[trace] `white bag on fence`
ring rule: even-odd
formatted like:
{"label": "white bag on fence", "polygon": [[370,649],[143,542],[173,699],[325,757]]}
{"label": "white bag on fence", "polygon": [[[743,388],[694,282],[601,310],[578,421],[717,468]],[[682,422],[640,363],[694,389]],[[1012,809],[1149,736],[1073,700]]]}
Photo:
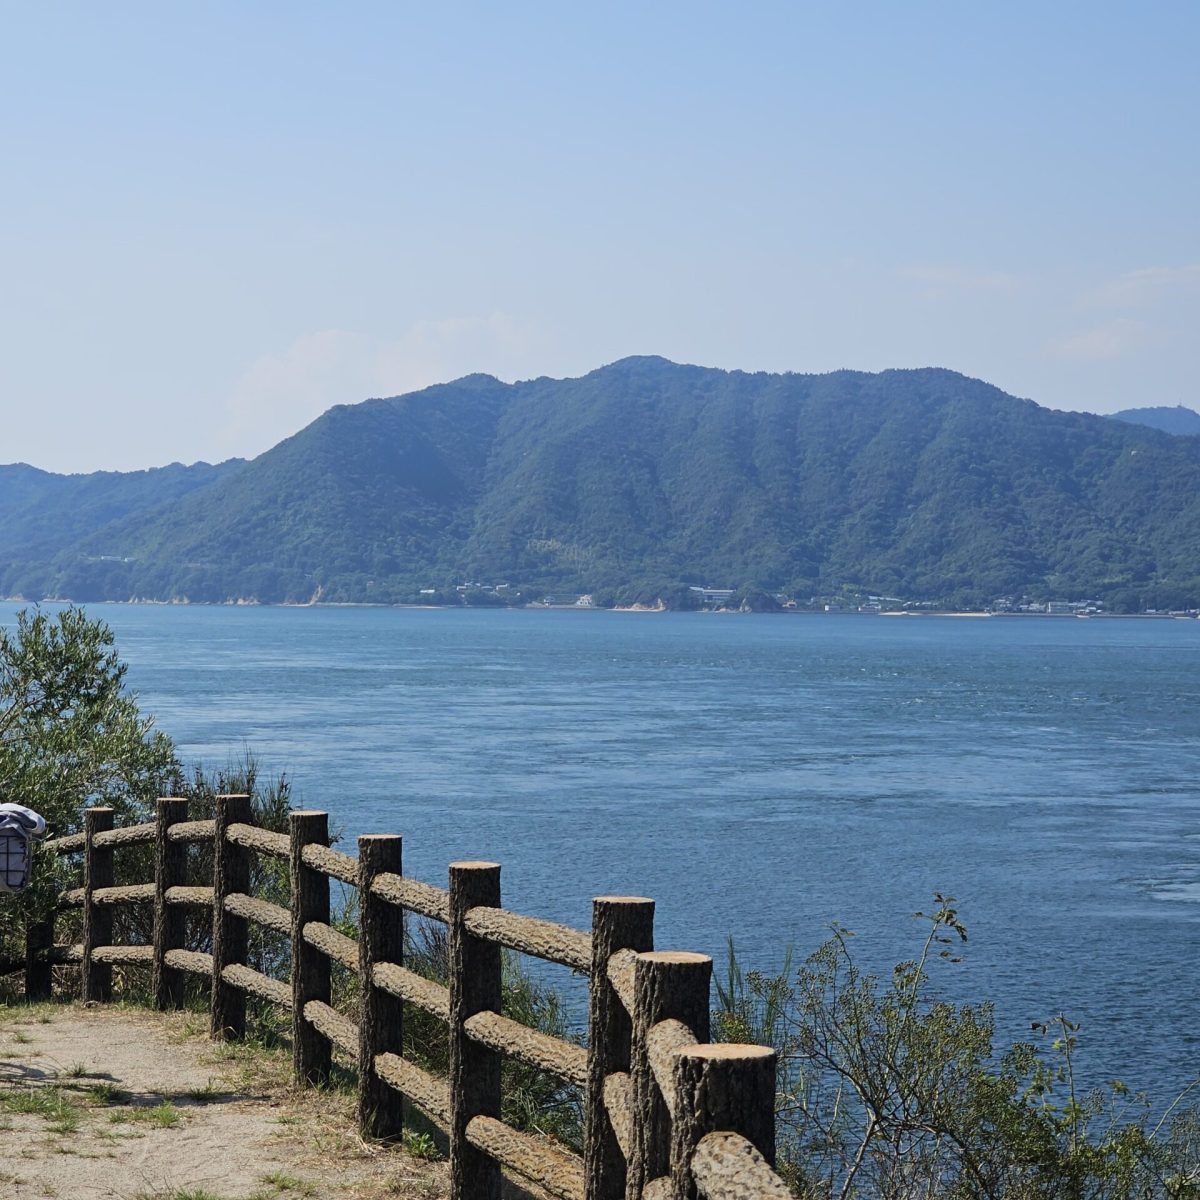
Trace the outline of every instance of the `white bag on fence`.
{"label": "white bag on fence", "polygon": [[2,803],[0,807],[0,893],[17,893],[28,887],[30,871],[30,840],[42,838],[46,831],[45,820],[38,814],[25,806],[13,803]]}

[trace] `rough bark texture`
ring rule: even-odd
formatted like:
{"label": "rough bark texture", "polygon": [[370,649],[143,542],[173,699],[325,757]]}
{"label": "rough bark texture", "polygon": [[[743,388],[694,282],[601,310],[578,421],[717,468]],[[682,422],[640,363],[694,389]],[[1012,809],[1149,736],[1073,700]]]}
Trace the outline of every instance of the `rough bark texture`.
{"label": "rough bark texture", "polygon": [[94,892],[98,889],[111,887],[113,883],[113,848],[96,845],[96,835],[112,830],[114,816],[113,809],[106,807],[92,807],[85,811],[84,898],[82,992],[84,1001],[101,1002],[111,1000],[112,974],[110,965],[96,961],[93,952],[97,947],[110,945],[112,938],[112,913],[110,908],[94,903]]}
{"label": "rough bark texture", "polygon": [[403,1007],[400,999],[375,985],[375,970],[380,963],[403,964],[403,910],[379,898],[371,888],[376,877],[385,872],[402,874],[402,838],[397,835],[366,835],[358,838],[359,941],[356,950],[360,983],[359,1064],[357,1115],[360,1132],[366,1137],[395,1139],[403,1132],[403,1105],[396,1093],[375,1071],[376,1056],[385,1053],[403,1056]]}
{"label": "rough bark texture", "polygon": [[378,1075],[394,1088],[419,1106],[430,1119],[442,1129],[449,1132],[451,1124],[449,1088],[445,1082],[433,1076],[409,1061],[393,1054],[382,1054],[376,1058],[375,1069]]}
{"label": "rough bark texture", "polygon": [[329,881],[327,876],[304,863],[303,848],[310,843],[328,844],[328,818],[325,812],[294,811],[289,814],[291,872],[292,999],[293,1017],[293,1067],[297,1083],[319,1084],[328,1078],[331,1065],[330,1041],[306,1020],[303,1009],[310,1000],[328,1004],[331,999],[329,958],[305,940],[302,932],[309,920],[328,924],[330,917]]}
{"label": "rough bark texture", "polygon": [[563,1200],[585,1200],[583,1163],[578,1157],[534,1136],[514,1129],[495,1118],[476,1116],[467,1126],[467,1136],[473,1146]]}
{"label": "rough bark texture", "polygon": [[245,998],[243,992],[228,981],[224,973],[227,967],[244,963],[247,955],[247,923],[245,918],[230,912],[224,902],[227,895],[247,892],[249,887],[250,863],[247,851],[225,836],[230,824],[247,822],[253,814],[249,795],[226,795],[216,797],[214,848],[213,911],[213,963],[210,1031],[213,1038],[240,1040],[245,1033]]}
{"label": "rough bark texture", "polygon": [[360,965],[359,944],[355,939],[348,937],[329,925],[318,922],[309,922],[304,929],[304,937],[307,942],[335,961],[358,974]]}
{"label": "rough bark texture", "polygon": [[626,1072],[615,1072],[607,1077],[604,1083],[603,1100],[608,1122],[615,1137],[622,1156],[620,1161],[621,1171],[621,1180],[625,1178],[624,1164],[631,1152],[632,1092],[632,1083],[630,1075]]}
{"label": "rough bark texture", "polygon": [[175,906],[187,906],[212,908],[214,891],[211,885],[205,886],[178,886],[169,888],[165,895],[165,900],[168,905]]}
{"label": "rough bark texture", "polygon": [[633,1093],[632,1154],[628,1172],[627,1195],[635,1200],[648,1182],[670,1173],[671,1122],[668,1107],[654,1078],[649,1057],[650,1031],[656,1023],[670,1018],[681,1022],[693,1031],[698,1041],[707,1041],[709,1034],[709,995],[712,961],[708,956],[682,952],[652,952],[637,955],[634,974],[634,1006],[631,1063]]}
{"label": "rough bark texture", "polygon": [[104,887],[95,889],[91,898],[93,903],[101,905],[110,905],[132,903],[152,903],[155,898],[155,885],[152,883]]}
{"label": "rough bark texture", "polygon": [[306,846],[303,852],[304,861],[309,866],[350,885],[357,885],[358,881],[359,861],[354,857],[321,845],[314,843]]}
{"label": "rough bark texture", "polygon": [[472,1039],[499,1052],[508,1054],[530,1065],[552,1073],[582,1088],[587,1084],[587,1051],[582,1047],[542,1033],[528,1026],[494,1012],[483,1012],[469,1018],[465,1024],[466,1031]]}
{"label": "rough bark texture", "polygon": [[632,1025],[629,1015],[609,977],[608,968],[611,956],[620,950],[649,951],[653,946],[654,901],[638,897],[598,897],[593,900],[588,1022],[588,1053],[584,1141],[585,1179],[588,1200],[620,1200],[626,1189],[626,1152],[629,1146],[628,1096],[622,1113],[609,1113],[605,1094],[609,1076],[630,1071]]}
{"label": "rough bark texture", "polygon": [[256,827],[245,822],[233,822],[227,830],[227,837],[236,844],[250,850],[287,861],[291,855],[291,843],[288,835]]}
{"label": "rough bark texture", "polygon": [[213,956],[202,952],[183,950],[169,950],[165,956],[167,964],[172,968],[191,973],[209,976],[213,976]]}
{"label": "rough bark texture", "polygon": [[399,998],[403,999],[448,1022],[450,1017],[450,992],[446,987],[424,978],[405,968],[389,963],[381,963],[374,966],[372,974],[376,986]]}
{"label": "rough bark texture", "polygon": [[709,1200],[793,1200],[793,1194],[750,1141],[736,1133],[711,1133],[701,1139],[692,1156],[691,1169],[699,1194]]}
{"label": "rough bark texture", "polygon": [[289,1010],[292,1006],[292,992],[288,985],[263,974],[243,964],[232,964],[225,967],[222,972],[224,982],[242,992],[248,992]]}
{"label": "rough bark texture", "polygon": [[747,1139],[770,1166],[774,1164],[774,1116],[776,1051],[763,1046],[720,1044],[695,1046],[679,1052],[673,1060],[677,1106],[672,1128],[671,1159],[672,1194],[676,1200],[696,1200],[698,1193],[691,1167],[693,1153],[701,1139],[712,1132],[736,1133]]}
{"label": "rough bark texture", "polygon": [[169,835],[171,842],[196,843],[214,840],[216,822],[212,819],[207,820],[187,821],[172,826]]}
{"label": "rough bark texture", "polygon": [[478,937],[488,939],[520,952],[581,971],[589,971],[591,963],[591,943],[589,935],[560,924],[512,912],[495,907],[479,907],[468,913],[465,920],[468,931]]}
{"label": "rough bark texture", "polygon": [[92,953],[93,962],[106,964],[151,965],[153,961],[153,945],[106,945],[94,947]]}
{"label": "rough bark texture", "polygon": [[359,1026],[329,1005],[319,1001],[309,1001],[305,1007],[305,1016],[327,1039],[349,1055],[357,1055],[360,1035]]}
{"label": "rough bark texture", "polygon": [[264,927],[286,935],[292,932],[292,917],[289,910],[273,903],[252,897],[244,893],[233,893],[225,897],[224,903],[227,910],[237,916],[251,920]]}
{"label": "rough bark texture", "polygon": [[465,1022],[478,1012],[501,1010],[501,953],[498,945],[479,939],[467,930],[464,917],[472,907],[500,907],[500,868],[496,863],[460,862],[449,865],[450,1071],[451,1113],[450,1148],[451,1200],[500,1200],[500,1165],[470,1142],[466,1134],[467,1124],[477,1116],[500,1118],[500,1057],[495,1051],[474,1042],[466,1033]]}
{"label": "rough bark texture", "polygon": [[172,841],[169,836],[170,827],[186,820],[189,801],[179,798],[159,798],[157,808],[154,898],[154,951],[152,983],[155,1006],[160,1009],[177,1009],[182,1007],[184,995],[184,977],[178,970],[168,965],[165,957],[168,950],[182,948],[186,938],[186,913],[181,906],[168,904],[168,893],[172,888],[184,886],[186,878],[186,844]]}
{"label": "rough bark texture", "polygon": [[156,841],[156,825],[153,821],[141,824],[116,828],[109,828],[103,831],[97,831],[94,838],[94,845],[106,848],[114,848],[128,845],[150,843]]}
{"label": "rough bark texture", "polygon": [[395,873],[384,873],[374,880],[372,890],[374,894],[392,903],[430,918],[445,922],[449,922],[449,897],[446,891],[429,884],[403,877]]}

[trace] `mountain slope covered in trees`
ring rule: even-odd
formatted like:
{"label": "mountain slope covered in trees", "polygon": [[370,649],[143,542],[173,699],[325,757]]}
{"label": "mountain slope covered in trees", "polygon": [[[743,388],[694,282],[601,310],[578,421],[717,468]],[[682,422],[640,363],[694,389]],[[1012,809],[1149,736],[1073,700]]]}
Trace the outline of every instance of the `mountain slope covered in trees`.
{"label": "mountain slope covered in trees", "polygon": [[979,603],[1003,594],[1105,598],[1121,607],[1200,603],[1200,442],[1086,414],[1050,411],[953,372],[937,369],[816,375],[727,372],[634,357],[568,380],[539,379],[511,385],[480,375],[397,398],[339,407],[247,465],[151,511],[129,511],[67,543],[2,544],[0,590],[7,594],[110,598],[409,601],[431,588],[450,596],[457,582],[509,583],[526,591],[587,590],[606,602],[681,597],[690,583],[784,589],[805,595],[849,589],[954,603]]}
{"label": "mountain slope covered in trees", "polygon": [[1143,425],[1175,435],[1200,435],[1200,412],[1180,405],[1128,409],[1112,414],[1112,419]]}

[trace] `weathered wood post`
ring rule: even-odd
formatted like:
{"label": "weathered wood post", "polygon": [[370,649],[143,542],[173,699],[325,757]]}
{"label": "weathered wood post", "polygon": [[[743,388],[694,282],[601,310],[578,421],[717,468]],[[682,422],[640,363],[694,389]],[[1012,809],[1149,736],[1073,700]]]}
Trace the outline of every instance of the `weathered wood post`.
{"label": "weathered wood post", "polygon": [[[736,1044],[710,1044],[690,1047],[676,1052],[674,1063],[676,1109],[672,1123],[671,1152],[672,1197],[676,1200],[696,1200],[698,1193],[691,1166],[693,1152],[704,1135],[720,1132],[738,1134],[752,1144],[770,1167],[775,1163],[775,1117],[776,1051],[770,1047]],[[724,1167],[729,1173],[723,1195],[759,1194],[759,1187],[740,1189],[735,1185],[741,1172],[750,1170],[754,1164],[734,1158]]]}
{"label": "weathered wood post", "polygon": [[156,1007],[160,1009],[181,1008],[184,997],[183,973],[166,965],[165,956],[168,950],[185,948],[186,914],[183,906],[167,904],[166,895],[168,888],[186,884],[187,847],[184,843],[172,841],[169,836],[170,827],[187,819],[188,800],[179,798],[160,798],[157,802],[156,816],[155,879],[152,988]]}
{"label": "weathered wood post", "polygon": [[398,835],[363,835],[358,838],[359,873],[358,884],[360,935],[359,942],[360,1004],[359,1035],[359,1073],[357,1114],[360,1133],[365,1137],[392,1139],[399,1137],[403,1128],[403,1105],[401,1097],[374,1072],[375,1057],[384,1052],[403,1055],[402,1000],[374,986],[373,973],[376,962],[403,963],[404,937],[403,909],[372,894],[372,881],[382,872],[402,874],[402,838]]}
{"label": "weathered wood post", "polygon": [[292,955],[291,962],[292,985],[293,1065],[295,1078],[298,1083],[317,1084],[328,1078],[331,1066],[331,1042],[304,1016],[304,1005],[310,1001],[329,1003],[331,996],[330,960],[327,955],[308,943],[303,936],[304,927],[310,921],[328,924],[330,917],[329,876],[303,863],[303,847],[311,843],[329,845],[327,813],[314,811],[294,811],[289,814],[291,862]]}
{"label": "weathered wood post", "polygon": [[50,959],[54,938],[54,918],[32,918],[26,926],[25,996],[29,1000],[46,1000],[52,997],[52,964]]}
{"label": "weathered wood post", "polygon": [[649,951],[653,946],[654,901],[641,897],[598,897],[593,900],[592,959],[589,986],[588,1032],[588,1075],[585,1110],[585,1183],[587,1200],[623,1200],[626,1186],[626,1161],[607,1112],[604,1095],[605,1080],[612,1074],[630,1072],[632,1020],[608,978],[608,960],[617,950]]}
{"label": "weathered wood post", "polygon": [[95,889],[113,886],[113,849],[109,846],[96,846],[95,835],[113,829],[114,811],[109,807],[93,807],[85,811],[85,835],[82,993],[84,1001],[109,1001],[112,993],[112,965],[95,962],[92,955],[97,947],[110,945],[112,940],[112,910],[110,906],[97,904],[94,899]]}
{"label": "weathered wood post", "polygon": [[652,1028],[661,1021],[673,1019],[688,1027],[700,1043],[709,1041],[711,957],[689,952],[650,952],[637,955],[634,974],[635,1006],[633,1023],[631,1068],[634,1114],[627,1195],[638,1198],[647,1184],[670,1173],[671,1115],[655,1078],[650,1061],[649,1038]]}
{"label": "weathered wood post", "polygon": [[250,864],[248,850],[228,840],[227,831],[230,825],[239,823],[248,824],[252,819],[251,797],[243,793],[215,797],[214,875],[213,888],[213,969],[210,1031],[212,1038],[222,1040],[241,1040],[245,1033],[245,996],[240,989],[224,980],[222,972],[226,966],[245,962],[248,948],[247,920],[229,912],[225,906],[225,897],[231,894],[249,892]]}
{"label": "weathered wood post", "polygon": [[474,1116],[500,1117],[500,1055],[470,1039],[465,1030],[466,1019],[482,1011],[500,1011],[502,1000],[500,946],[471,935],[465,927],[465,914],[475,906],[500,906],[500,865],[470,861],[449,864],[450,1072],[451,1128],[450,1139],[451,1200],[499,1200],[501,1177],[499,1164],[467,1142],[466,1127]]}

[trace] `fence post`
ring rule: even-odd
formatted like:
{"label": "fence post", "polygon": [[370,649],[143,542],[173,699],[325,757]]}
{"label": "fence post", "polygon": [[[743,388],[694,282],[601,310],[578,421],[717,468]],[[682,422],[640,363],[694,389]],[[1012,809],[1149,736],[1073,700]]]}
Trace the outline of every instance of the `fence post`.
{"label": "fence post", "polygon": [[363,835],[358,838],[359,872],[358,890],[360,931],[359,944],[360,993],[358,1123],[362,1136],[388,1140],[399,1137],[403,1128],[403,1100],[397,1093],[374,1073],[375,1056],[384,1052],[403,1055],[402,1000],[374,986],[373,972],[376,962],[404,963],[404,910],[374,895],[370,888],[375,877],[383,871],[402,875],[402,838],[398,835]]}
{"label": "fence post", "polygon": [[95,846],[95,835],[113,829],[114,811],[109,807],[93,807],[85,811],[85,836],[82,994],[84,1001],[109,1001],[112,993],[112,965],[95,962],[92,954],[97,947],[112,944],[112,908],[106,905],[98,905],[94,899],[95,889],[113,886],[113,848]]}
{"label": "fence post", "polygon": [[330,917],[329,876],[306,865],[302,856],[303,846],[312,843],[328,845],[328,814],[316,811],[292,811],[289,815],[291,862],[292,953],[291,968],[294,1077],[298,1083],[318,1084],[328,1078],[331,1067],[331,1047],[329,1041],[304,1016],[304,1005],[311,1000],[329,1004],[331,996],[330,960],[326,954],[309,944],[303,937],[304,926],[311,921],[328,924]]}
{"label": "fence post", "polygon": [[54,919],[52,914],[49,918],[34,918],[29,920],[26,927],[25,995],[28,1000],[46,1000],[52,997],[52,965],[50,958],[54,940]]}
{"label": "fence post", "polygon": [[610,956],[619,950],[649,951],[653,945],[654,901],[643,897],[594,897],[592,928],[592,960],[589,987],[588,1029],[588,1075],[585,1111],[585,1200],[623,1200],[626,1184],[626,1161],[609,1120],[604,1099],[604,1082],[611,1073],[630,1071],[632,1021],[606,974]]}
{"label": "fence post", "polygon": [[500,865],[469,861],[452,863],[449,868],[450,1075],[451,1126],[450,1143],[451,1200],[500,1200],[500,1165],[468,1142],[465,1128],[474,1116],[500,1117],[500,1055],[468,1038],[464,1026],[467,1019],[482,1010],[500,1012],[502,1001],[500,946],[471,935],[465,928],[465,914],[475,906],[500,906]]}
{"label": "fence post", "polygon": [[712,1132],[738,1133],[752,1143],[771,1167],[775,1162],[775,1119],[776,1051],[769,1047],[739,1044],[713,1044],[689,1047],[676,1053],[673,1073],[677,1103],[672,1126],[671,1153],[672,1197],[676,1200],[697,1200],[697,1190],[691,1171],[691,1157],[700,1139]]}
{"label": "fence post", "polygon": [[687,1026],[701,1043],[709,1041],[710,1005],[709,992],[713,960],[707,955],[685,952],[650,952],[637,955],[634,976],[635,1004],[632,1035],[631,1070],[633,1099],[632,1148],[629,1165],[628,1196],[639,1197],[647,1184],[670,1173],[671,1117],[651,1068],[648,1051],[648,1036],[652,1027],[662,1020],[675,1019]]}
{"label": "fence post", "polygon": [[231,824],[251,823],[252,805],[249,794],[218,795],[215,799],[214,873],[213,886],[213,968],[210,1035],[217,1040],[241,1040],[245,1033],[245,997],[242,991],[224,980],[222,973],[226,966],[245,962],[248,948],[247,920],[227,911],[224,904],[226,895],[248,892],[250,884],[250,863],[248,851],[228,840],[226,831]]}
{"label": "fence post", "polygon": [[186,929],[186,913],[182,906],[167,904],[166,893],[169,888],[186,884],[187,847],[184,843],[174,842],[169,838],[169,827],[187,819],[188,800],[179,798],[158,798],[156,811],[155,884],[152,988],[157,1009],[182,1008],[184,990],[182,973],[166,964],[165,957],[167,950],[184,948]]}

